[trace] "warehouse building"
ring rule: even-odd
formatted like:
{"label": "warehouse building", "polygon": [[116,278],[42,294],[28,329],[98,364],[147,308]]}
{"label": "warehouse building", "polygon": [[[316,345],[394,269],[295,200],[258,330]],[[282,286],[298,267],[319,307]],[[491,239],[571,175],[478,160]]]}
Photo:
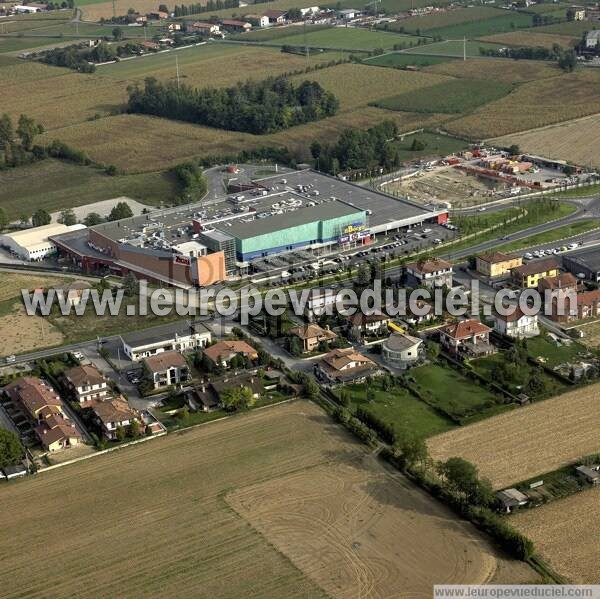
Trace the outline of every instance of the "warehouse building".
{"label": "warehouse building", "polygon": [[563,267],[576,276],[594,282],[600,282],[600,249],[596,248],[563,255]]}
{"label": "warehouse building", "polygon": [[50,255],[56,253],[57,249],[50,236],[77,230],[85,229],[85,225],[77,224],[69,226],[58,223],[53,223],[46,225],[22,230],[11,233],[0,235],[0,246],[4,247],[24,260],[35,261],[39,261]]}

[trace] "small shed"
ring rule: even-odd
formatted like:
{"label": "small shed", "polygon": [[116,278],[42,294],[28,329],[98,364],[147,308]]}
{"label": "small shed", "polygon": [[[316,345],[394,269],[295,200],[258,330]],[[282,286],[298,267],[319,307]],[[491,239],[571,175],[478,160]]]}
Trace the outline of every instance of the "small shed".
{"label": "small shed", "polygon": [[579,477],[583,479],[590,484],[594,486],[600,484],[600,465],[591,465],[593,466],[579,465],[575,469]]}
{"label": "small shed", "polygon": [[27,468],[21,464],[16,464],[18,465],[8,466],[3,468],[3,472],[4,476],[7,480],[11,480],[17,478],[23,477],[27,475]]}
{"label": "small shed", "polygon": [[515,488],[510,488],[497,492],[496,496],[504,512],[509,513],[513,511],[517,508],[525,505],[529,502],[529,498],[523,493]]}

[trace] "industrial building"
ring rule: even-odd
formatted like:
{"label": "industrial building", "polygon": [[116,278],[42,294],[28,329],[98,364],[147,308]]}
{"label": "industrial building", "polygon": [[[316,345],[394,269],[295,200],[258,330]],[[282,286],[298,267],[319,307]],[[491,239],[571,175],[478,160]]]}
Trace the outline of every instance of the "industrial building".
{"label": "industrial building", "polygon": [[600,249],[595,248],[563,255],[563,265],[566,269],[577,277],[583,278],[589,281],[596,282],[600,282]]}
{"label": "industrial building", "polygon": [[186,288],[207,286],[245,272],[266,257],[285,253],[321,250],[346,249],[371,242],[377,234],[384,234],[427,222],[443,224],[447,219],[447,208],[429,208],[310,170],[306,169],[256,180],[240,181],[228,188],[237,192],[210,202],[154,211],[135,217],[100,224],[83,231],[71,231],[51,237],[61,257],[68,259],[83,270],[103,274],[113,273],[123,275],[129,272],[151,281],[163,282]]}
{"label": "industrial building", "polygon": [[35,261],[39,261],[57,252],[57,248],[53,241],[49,239],[51,236],[77,230],[85,229],[85,225],[77,224],[69,226],[58,223],[53,223],[47,225],[30,228],[6,234],[0,235],[0,246],[4,247],[24,260]]}

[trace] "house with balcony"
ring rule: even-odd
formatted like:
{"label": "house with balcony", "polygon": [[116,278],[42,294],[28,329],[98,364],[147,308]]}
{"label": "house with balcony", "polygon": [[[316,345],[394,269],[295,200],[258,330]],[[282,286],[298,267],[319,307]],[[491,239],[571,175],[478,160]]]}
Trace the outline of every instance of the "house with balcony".
{"label": "house with balcony", "polygon": [[443,348],[451,354],[458,356],[467,356],[476,357],[494,354],[496,350],[489,340],[490,328],[479,321],[474,319],[468,319],[444,326],[439,329],[440,333],[440,341]]}
{"label": "house with balcony", "polygon": [[336,349],[323,356],[314,366],[315,375],[323,382],[329,384],[335,384],[345,382],[359,382],[363,380],[367,377],[376,375],[380,373],[379,367],[372,360],[356,351],[353,347],[350,348]]}
{"label": "house with balcony", "polygon": [[142,431],[144,427],[142,418],[138,411],[131,408],[125,400],[121,398],[111,398],[110,400],[95,402],[92,408],[95,419],[102,431],[103,436],[108,440],[117,440],[117,430],[121,428],[125,429],[131,425],[133,421],[139,422]]}
{"label": "house with balcony", "polygon": [[409,287],[427,287],[431,288],[444,286],[452,288],[453,269],[450,263],[440,258],[430,258],[405,265],[406,282]]}
{"label": "house with balcony", "polygon": [[177,351],[162,352],[147,358],[143,362],[146,370],[149,374],[154,390],[163,387],[180,385],[190,380],[191,377],[189,365],[183,355]]}
{"label": "house with balcony", "polygon": [[537,288],[541,279],[548,277],[555,277],[560,273],[558,261],[552,257],[533,261],[518,267],[511,269],[511,276],[516,285],[522,288]]}
{"label": "house with balcony", "polygon": [[95,400],[101,400],[106,398],[110,391],[107,379],[104,376],[93,364],[76,366],[67,370],[63,374],[63,378],[65,385],[70,391],[74,398],[81,404]]}
{"label": "house with balcony", "polygon": [[298,327],[291,328],[288,332],[291,335],[298,338],[302,344],[303,349],[303,353],[307,353],[312,352],[318,349],[321,343],[329,344],[330,343],[338,338],[337,334],[327,328],[323,328],[316,324],[311,323]]}
{"label": "house with balcony", "polygon": [[495,318],[494,329],[501,334],[514,338],[526,338],[539,335],[538,318],[538,314],[530,315],[525,314],[520,308],[516,307],[516,309],[507,314],[496,313]]}

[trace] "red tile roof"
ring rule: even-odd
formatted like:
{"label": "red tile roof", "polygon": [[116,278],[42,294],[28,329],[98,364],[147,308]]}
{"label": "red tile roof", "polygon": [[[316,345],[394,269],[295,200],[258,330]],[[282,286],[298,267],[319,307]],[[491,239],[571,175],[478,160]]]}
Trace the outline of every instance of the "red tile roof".
{"label": "red tile roof", "polygon": [[479,321],[474,319],[468,319],[442,327],[440,330],[444,332],[447,335],[457,340],[468,339],[478,334],[489,333],[491,329]]}

